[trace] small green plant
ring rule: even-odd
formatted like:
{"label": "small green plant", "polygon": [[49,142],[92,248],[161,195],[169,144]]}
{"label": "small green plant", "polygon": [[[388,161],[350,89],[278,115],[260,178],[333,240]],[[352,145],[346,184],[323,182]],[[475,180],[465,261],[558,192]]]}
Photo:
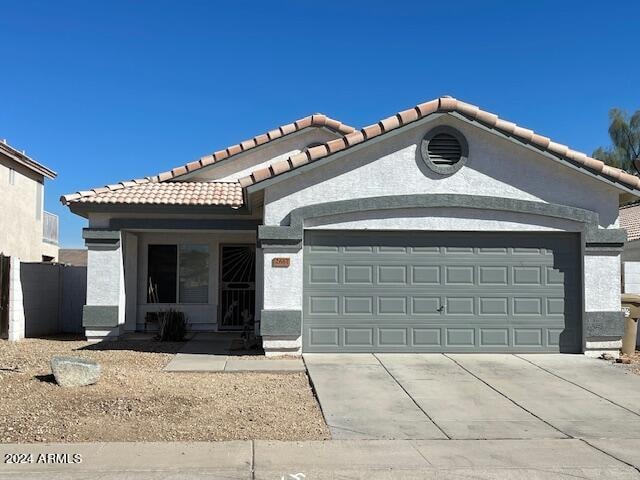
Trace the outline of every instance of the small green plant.
{"label": "small green plant", "polygon": [[158,313],[159,321],[159,330],[156,338],[160,341],[183,341],[186,335],[187,325],[186,318],[183,312],[178,311],[171,309]]}

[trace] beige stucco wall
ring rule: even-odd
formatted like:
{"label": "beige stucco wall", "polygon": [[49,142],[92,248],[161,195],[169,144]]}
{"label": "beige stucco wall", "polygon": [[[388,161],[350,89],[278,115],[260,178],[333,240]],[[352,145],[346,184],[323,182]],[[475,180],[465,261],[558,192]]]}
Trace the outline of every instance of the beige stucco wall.
{"label": "beige stucco wall", "polygon": [[[23,166],[18,164],[0,153],[0,252],[13,257],[17,257],[24,261],[41,261],[43,254],[57,259],[58,251],[58,246],[43,242],[43,217],[44,177]],[[10,183],[10,169],[15,170],[15,178],[14,185]],[[38,191],[39,184],[41,189],[41,195]],[[40,214],[36,215],[39,209]]]}

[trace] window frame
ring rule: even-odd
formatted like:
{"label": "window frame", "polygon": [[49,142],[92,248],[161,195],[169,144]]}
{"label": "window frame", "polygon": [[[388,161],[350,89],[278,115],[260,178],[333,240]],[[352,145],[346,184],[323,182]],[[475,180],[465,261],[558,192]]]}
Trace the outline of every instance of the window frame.
{"label": "window frame", "polygon": [[[176,261],[175,298],[176,302],[158,302],[156,303],[150,302],[147,295],[146,304],[151,305],[211,305],[211,272],[212,260],[210,244],[205,242],[166,242],[154,242],[146,244],[146,288],[148,293],[149,283],[149,273],[150,269],[149,256],[149,247],[158,245],[167,246],[176,246]],[[207,302],[180,302],[180,269],[181,265],[180,258],[180,247],[184,245],[191,245],[206,246],[208,258],[207,269]]]}

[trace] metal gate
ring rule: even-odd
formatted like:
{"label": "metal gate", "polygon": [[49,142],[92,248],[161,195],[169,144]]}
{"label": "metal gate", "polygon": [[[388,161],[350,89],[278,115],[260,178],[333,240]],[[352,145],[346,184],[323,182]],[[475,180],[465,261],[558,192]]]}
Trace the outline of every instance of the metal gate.
{"label": "metal gate", "polygon": [[220,329],[227,330],[241,330],[247,322],[253,326],[255,307],[255,245],[222,245],[220,252],[220,310],[219,321]]}
{"label": "metal gate", "polygon": [[0,254],[0,338],[8,338],[9,316],[9,283],[10,261],[10,257]]}

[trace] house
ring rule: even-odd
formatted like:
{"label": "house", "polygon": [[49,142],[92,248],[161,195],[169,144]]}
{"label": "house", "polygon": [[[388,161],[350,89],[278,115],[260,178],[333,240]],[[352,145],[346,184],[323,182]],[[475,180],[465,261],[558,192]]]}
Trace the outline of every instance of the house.
{"label": "house", "polygon": [[[626,293],[640,294],[640,203],[633,202],[628,204],[621,206],[619,210],[619,220],[620,226],[627,232],[627,239],[621,257],[622,265],[622,291]],[[640,345],[640,337],[638,342]]]}
{"label": "house", "polygon": [[90,225],[82,232],[88,248],[88,289],[83,321],[87,337],[93,340],[116,338],[124,332],[145,329],[159,310],[173,308],[184,311],[194,331],[227,331],[254,324],[267,355],[325,352],[581,352],[591,355],[618,349],[623,328],[620,300],[620,257],[626,237],[618,222],[619,203],[639,198],[640,179],[454,98],[443,97],[409,108],[359,131],[321,114],[312,115],[158,175],[65,195],[61,200],[71,211],[88,219]]}
{"label": "house", "polygon": [[52,180],[56,177],[56,173],[8,144],[4,139],[0,144],[0,181],[1,187],[0,205],[0,253],[28,262],[57,260],[58,250],[58,217],[43,210],[45,178]]}
{"label": "house", "polygon": [[58,262],[62,264],[70,265],[75,266],[87,266],[87,249],[59,249],[59,255]]}
{"label": "house", "polygon": [[627,238],[622,255],[622,261],[629,261],[640,262],[640,203],[634,203],[636,202],[620,207],[619,214],[619,220],[620,226],[627,232]]}

